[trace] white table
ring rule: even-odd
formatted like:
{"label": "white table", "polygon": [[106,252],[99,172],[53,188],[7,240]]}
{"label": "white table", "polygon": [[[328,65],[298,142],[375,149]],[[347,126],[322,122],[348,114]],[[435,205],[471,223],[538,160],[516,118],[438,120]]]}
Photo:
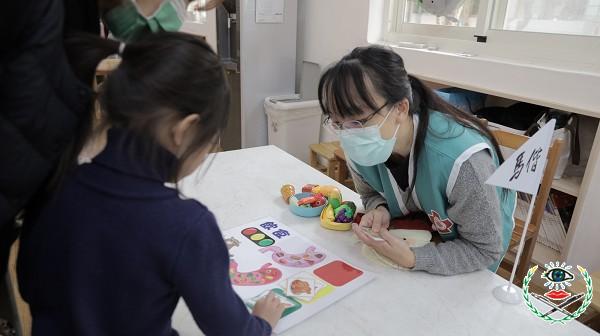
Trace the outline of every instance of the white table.
{"label": "white table", "polygon": [[[293,184],[298,191],[303,184],[335,184],[342,192],[344,199],[361,204],[357,194],[274,146],[266,146],[218,154],[204,177],[192,176],[183,181],[182,189],[187,196],[200,200],[214,212],[221,228],[225,230],[262,217],[272,216],[313,241],[352,263],[375,273],[377,278],[349,296],[344,298],[313,317],[285,332],[284,336],[299,335],[509,335],[537,335],[541,336],[564,335],[598,335],[594,331],[575,321],[562,325],[552,325],[536,317],[522,304],[513,306],[501,303],[492,296],[492,289],[506,281],[488,270],[461,275],[447,277],[418,272],[400,271],[373,264],[361,254],[359,245],[351,232],[335,232],[321,228],[317,218],[305,219],[293,215],[280,197],[280,187],[287,183]],[[182,336],[188,336],[201,334],[183,301],[180,301],[173,317],[173,324]]]}

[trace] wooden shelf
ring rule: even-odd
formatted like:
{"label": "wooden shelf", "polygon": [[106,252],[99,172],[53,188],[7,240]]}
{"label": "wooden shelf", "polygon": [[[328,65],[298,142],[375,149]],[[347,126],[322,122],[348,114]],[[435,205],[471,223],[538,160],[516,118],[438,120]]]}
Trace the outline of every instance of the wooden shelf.
{"label": "wooden shelf", "polygon": [[[531,259],[532,263],[539,265],[543,267],[545,263],[552,261],[556,262],[557,261],[562,261],[560,252],[547,247],[537,242]],[[511,249],[507,252],[506,257],[509,261],[514,262],[515,257],[516,253],[516,247]]]}
{"label": "wooden shelf", "polygon": [[552,186],[553,189],[560,191],[573,196],[578,197],[582,181],[582,177],[568,176],[564,176],[560,179],[553,181]]}

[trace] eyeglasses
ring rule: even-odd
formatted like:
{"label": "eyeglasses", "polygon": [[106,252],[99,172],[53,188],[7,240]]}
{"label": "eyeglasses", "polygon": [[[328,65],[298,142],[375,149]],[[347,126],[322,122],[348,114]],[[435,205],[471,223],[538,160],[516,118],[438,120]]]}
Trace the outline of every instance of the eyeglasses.
{"label": "eyeglasses", "polygon": [[324,124],[334,131],[338,131],[351,129],[355,129],[364,128],[367,123],[377,114],[384,108],[388,105],[388,101],[372,113],[367,117],[362,119],[356,120],[352,120],[346,121],[341,123],[332,121],[329,116],[324,120]]}

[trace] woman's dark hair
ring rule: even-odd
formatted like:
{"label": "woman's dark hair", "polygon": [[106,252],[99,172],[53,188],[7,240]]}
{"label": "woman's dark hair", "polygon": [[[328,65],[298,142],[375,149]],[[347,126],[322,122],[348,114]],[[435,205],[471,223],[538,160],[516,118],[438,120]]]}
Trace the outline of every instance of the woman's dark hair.
{"label": "woman's dark hair", "polygon": [[[416,77],[409,75],[405,69],[403,59],[392,50],[378,46],[358,47],[324,72],[319,82],[318,93],[319,102],[323,112],[327,117],[338,116],[343,118],[361,115],[367,108],[374,111],[379,108],[374,100],[373,93],[377,93],[390,105],[400,102],[405,98],[410,102],[409,114],[418,116],[419,121],[415,139],[413,156],[413,177],[417,174],[417,162],[428,132],[430,111],[438,111],[452,118],[462,125],[477,131],[488,139],[493,146],[497,156],[502,164],[503,157],[496,139],[481,120],[469,113],[463,111],[446,102]],[[414,189],[415,177],[410,186],[410,190]]]}
{"label": "woman's dark hair", "polygon": [[[148,35],[136,42],[127,44],[121,54],[121,64],[110,73],[100,87],[97,98],[101,109],[101,122],[113,128],[122,128],[136,136],[135,150],[143,150],[143,154],[148,156],[157,171],[163,171],[165,163],[156,161],[159,148],[157,137],[160,128],[166,122],[178,120],[194,114],[200,117],[192,140],[185,152],[178,157],[174,165],[170,165],[167,178],[171,180],[177,177],[183,162],[200,149],[216,144],[226,125],[229,111],[230,92],[225,73],[219,58],[207,43],[202,38],[182,33],[163,32]],[[94,36],[80,34],[67,38],[65,44],[71,64],[80,79],[91,85],[98,63],[107,56],[118,53],[120,43]],[[92,108],[89,113],[80,121],[80,131],[64,159],[58,175],[62,175],[76,164],[76,158],[92,131]]]}

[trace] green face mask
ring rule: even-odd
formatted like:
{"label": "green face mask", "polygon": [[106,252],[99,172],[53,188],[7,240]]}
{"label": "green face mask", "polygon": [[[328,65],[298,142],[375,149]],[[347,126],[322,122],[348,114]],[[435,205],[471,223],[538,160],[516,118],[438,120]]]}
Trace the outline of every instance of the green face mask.
{"label": "green face mask", "polygon": [[124,3],[108,11],[105,16],[106,23],[109,30],[116,38],[125,42],[130,42],[137,39],[146,32],[150,32],[155,33],[161,31],[177,31],[181,28],[185,14],[185,6],[183,2],[178,0],[166,1],[150,16],[146,17],[140,13],[138,8],[133,0],[125,0]]}

